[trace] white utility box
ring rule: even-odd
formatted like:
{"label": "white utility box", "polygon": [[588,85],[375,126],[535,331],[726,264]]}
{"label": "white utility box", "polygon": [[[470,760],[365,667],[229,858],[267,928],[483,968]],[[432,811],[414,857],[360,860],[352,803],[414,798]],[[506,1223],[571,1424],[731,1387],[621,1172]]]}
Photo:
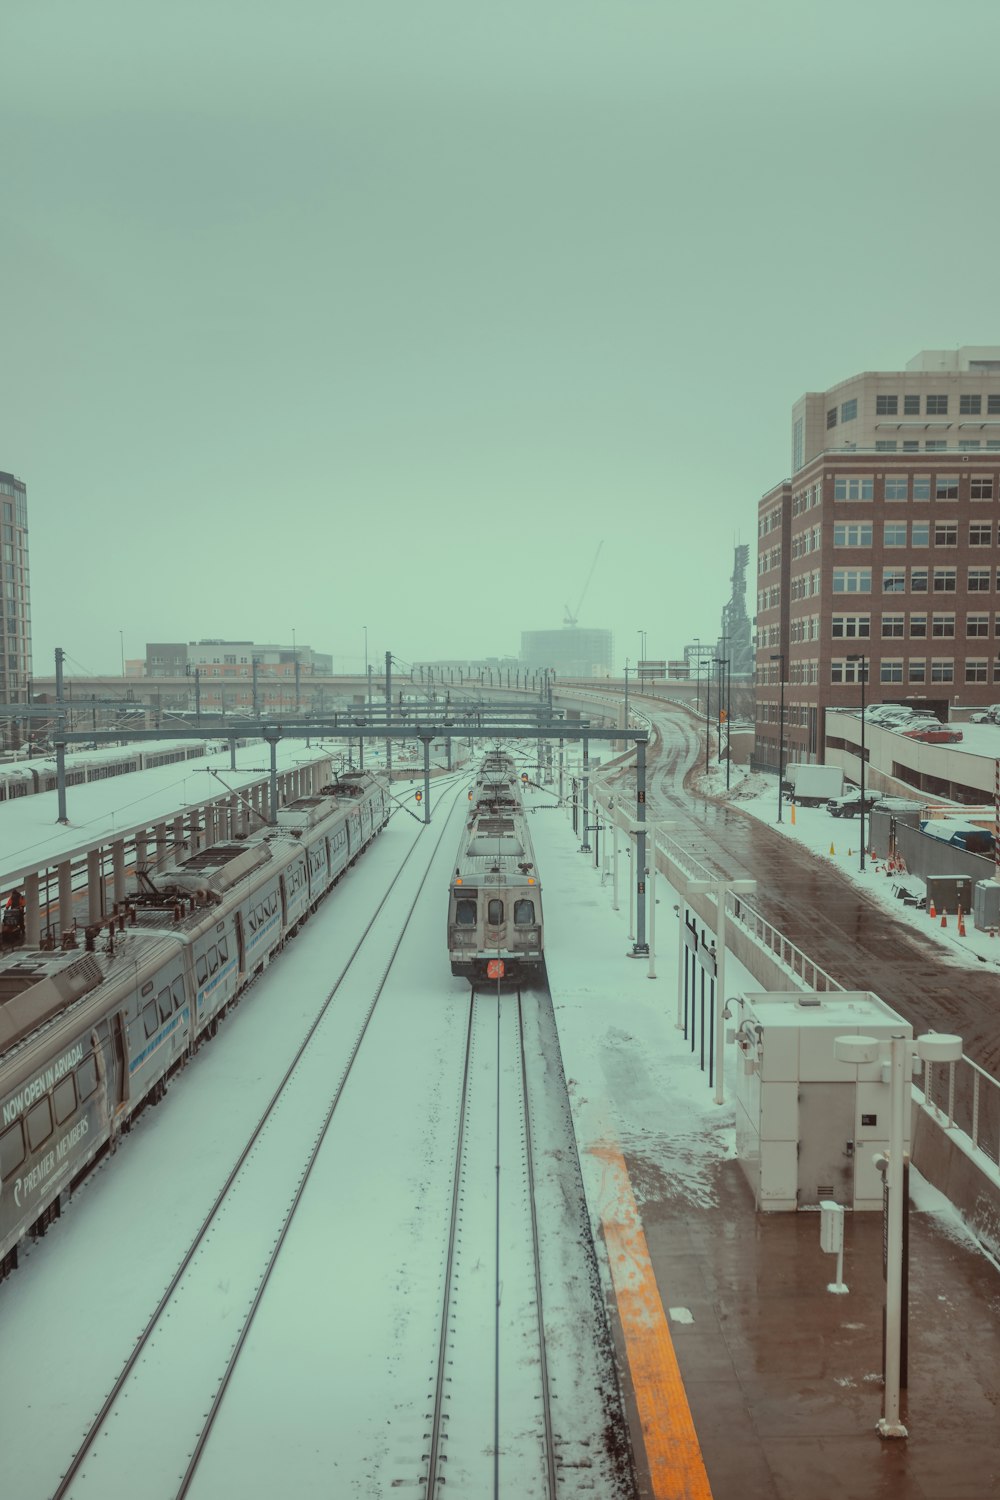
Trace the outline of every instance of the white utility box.
{"label": "white utility box", "polygon": [[[882,1208],[882,1176],[873,1164],[873,1156],[888,1149],[890,1125],[889,1040],[895,1031],[912,1039],[912,1027],[873,993],[845,992],[744,994],[735,1040],[739,1058],[736,1080],[736,1151],[762,1211],[786,1211],[815,1206],[825,1199],[856,1209]],[[833,1050],[836,1037],[859,1034],[885,1042],[880,1058],[868,1064],[841,1063]],[[905,1125],[908,1151],[910,1110],[906,1108]]]}

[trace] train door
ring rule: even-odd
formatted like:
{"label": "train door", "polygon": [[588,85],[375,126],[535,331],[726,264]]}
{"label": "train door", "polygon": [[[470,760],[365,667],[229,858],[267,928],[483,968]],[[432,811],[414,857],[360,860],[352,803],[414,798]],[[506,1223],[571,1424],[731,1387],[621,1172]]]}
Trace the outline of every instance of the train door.
{"label": "train door", "polygon": [[234,924],[237,948],[238,972],[240,976],[246,974],[246,952],[243,917],[242,910],[237,910],[234,915]]}
{"label": "train door", "polygon": [[286,873],[282,873],[279,877],[279,887],[281,907],[281,926],[283,930],[287,928],[288,924],[288,901],[286,885]]}

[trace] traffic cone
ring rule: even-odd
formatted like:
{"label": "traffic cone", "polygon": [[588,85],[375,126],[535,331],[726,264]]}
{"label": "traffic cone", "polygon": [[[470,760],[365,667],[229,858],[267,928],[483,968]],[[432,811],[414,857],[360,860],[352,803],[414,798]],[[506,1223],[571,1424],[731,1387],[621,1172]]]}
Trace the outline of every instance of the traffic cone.
{"label": "traffic cone", "polygon": [[796,806],[793,801],[791,804],[791,813],[790,820],[793,827],[796,822]]}
{"label": "traffic cone", "polygon": [[929,908],[929,915],[932,920],[936,917],[936,913],[935,906],[933,898],[931,898]]}
{"label": "traffic cone", "polygon": [[961,938],[966,936],[966,932],[963,914],[961,907],[959,905],[957,919],[958,934]]}
{"label": "traffic cone", "polygon": [[942,912],[940,923],[941,928],[947,928],[947,918],[946,913]]}
{"label": "traffic cone", "polygon": [[835,849],[832,841],[829,850],[830,855],[835,855]]}

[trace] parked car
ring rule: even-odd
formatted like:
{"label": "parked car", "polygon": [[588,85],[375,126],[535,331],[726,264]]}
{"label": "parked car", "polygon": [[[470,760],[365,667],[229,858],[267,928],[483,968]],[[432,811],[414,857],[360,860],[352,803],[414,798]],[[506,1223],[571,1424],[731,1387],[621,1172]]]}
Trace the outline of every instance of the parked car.
{"label": "parked car", "polygon": [[[858,816],[862,802],[860,789],[855,787],[840,797],[830,799],[827,803],[827,810],[833,817],[853,817]],[[866,790],[864,797],[864,808],[868,811],[878,798],[878,793]]]}
{"label": "parked car", "polygon": [[933,725],[921,725],[911,728],[904,728],[900,731],[904,736],[928,743],[957,743],[963,741],[963,735],[962,731],[952,726],[935,721]]}
{"label": "parked car", "polygon": [[[882,811],[893,813],[915,811],[920,804],[908,798],[894,797],[866,788],[864,796],[865,812]],[[861,804],[861,796],[860,789],[854,788],[842,797],[831,799],[827,804],[827,810],[833,817],[855,817],[859,815]]]}
{"label": "parked car", "polygon": [[974,723],[1000,723],[1000,704],[992,705],[983,710],[977,711],[970,716],[970,721]]}

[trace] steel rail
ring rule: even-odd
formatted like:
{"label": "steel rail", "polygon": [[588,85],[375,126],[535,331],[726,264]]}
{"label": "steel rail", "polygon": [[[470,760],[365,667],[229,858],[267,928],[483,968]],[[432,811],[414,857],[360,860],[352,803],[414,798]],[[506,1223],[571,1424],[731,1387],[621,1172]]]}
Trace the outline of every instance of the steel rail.
{"label": "steel rail", "polygon": [[[295,1071],[332,1004],[415,851],[420,839],[419,833],[341,969],[259,1119],[141,1333],[52,1496],[52,1500],[64,1500],[135,1367],[146,1350],[186,1271],[211,1233],[239,1175],[283,1097]],[[354,1061],[393,962],[447,826],[445,818],[420,884],[388,961],[318,1139],[314,1147],[262,1281],[261,1291],[271,1269],[317,1152]],[[240,1349],[260,1297],[259,1292],[249,1311],[239,1342]],[[222,1382],[228,1384],[238,1350],[235,1346]],[[177,1495],[185,1493],[195,1470],[191,1467]],[[210,1410],[209,1427],[218,1409],[218,1395]],[[204,1448],[204,1430],[195,1447],[199,1456]]]}

